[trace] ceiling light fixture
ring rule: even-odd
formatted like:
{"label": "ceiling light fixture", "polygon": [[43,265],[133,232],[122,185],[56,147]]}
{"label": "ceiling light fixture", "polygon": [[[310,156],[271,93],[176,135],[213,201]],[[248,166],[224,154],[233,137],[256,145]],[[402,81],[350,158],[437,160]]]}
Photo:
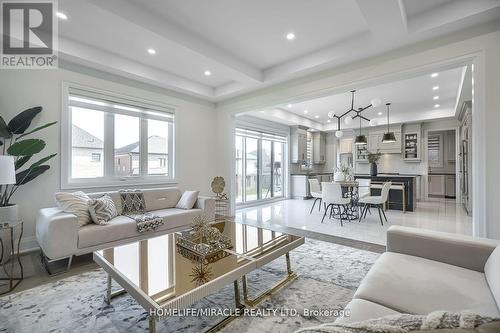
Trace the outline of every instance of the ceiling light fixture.
{"label": "ceiling light fixture", "polygon": [[439,100],[439,96],[435,96],[434,95],[433,100]]}
{"label": "ceiling light fixture", "polygon": [[329,119],[328,118],[327,123],[331,123],[331,119]]}
{"label": "ceiling light fixture", "polygon": [[156,54],[156,50],[152,48],[148,48],[150,49],[147,49],[147,52],[151,55],[155,55]]}
{"label": "ceiling light fixture", "polygon": [[435,104],[434,106],[435,108],[439,108],[440,106],[440,104]]}
{"label": "ceiling light fixture", "polygon": [[292,108],[293,105],[292,104],[288,104],[287,106],[288,108]]}
{"label": "ceiling light fixture", "polygon": [[61,12],[57,11],[59,12],[56,12],[56,15],[59,19],[66,20],[68,19],[67,15],[65,13]]}
{"label": "ceiling light fixture", "polygon": [[318,119],[319,117],[319,115],[315,115],[315,118]]}
{"label": "ceiling light fixture", "polygon": [[435,86],[431,89],[435,91],[438,90],[439,90],[439,86]]}
{"label": "ceiling light fixture", "polygon": [[362,117],[360,115],[359,120],[359,135],[356,136],[355,141],[355,145],[358,145],[367,144],[367,140],[366,136],[362,134],[361,121]]}
{"label": "ceiling light fixture", "polygon": [[327,114],[330,119],[329,118],[327,122],[331,122],[332,117],[333,118],[337,118],[337,130],[335,131],[335,135],[338,139],[342,138],[343,134],[343,132],[341,129],[341,120],[340,122],[341,117],[334,115],[336,114],[332,111],[331,111]]}
{"label": "ceiling light fixture", "polygon": [[286,39],[290,41],[295,39],[295,34],[291,32],[290,32],[286,34]]}
{"label": "ceiling light fixture", "polygon": [[205,76],[210,76],[212,74],[210,70],[205,70],[204,73]]}
{"label": "ceiling light fixture", "polygon": [[308,110],[305,110],[303,111],[305,115],[306,114],[308,113]]}
{"label": "ceiling light fixture", "polygon": [[386,103],[387,109],[387,132],[383,134],[383,137],[382,142],[385,143],[392,143],[396,142],[396,140],[394,132],[390,132],[389,123],[389,119],[390,107],[391,103]]}
{"label": "ceiling light fixture", "polygon": [[382,112],[378,112],[378,115],[382,115],[383,113]]}
{"label": "ceiling light fixture", "polygon": [[432,73],[431,76],[433,78],[440,76],[439,75],[439,73]]}

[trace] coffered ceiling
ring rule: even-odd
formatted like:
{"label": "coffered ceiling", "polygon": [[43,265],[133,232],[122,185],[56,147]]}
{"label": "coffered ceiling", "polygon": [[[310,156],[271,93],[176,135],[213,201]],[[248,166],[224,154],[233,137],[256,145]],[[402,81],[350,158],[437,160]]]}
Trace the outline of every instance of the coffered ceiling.
{"label": "coffered ceiling", "polygon": [[[500,0],[318,0],[209,0],[59,0],[59,10],[67,15],[68,20],[60,20],[60,54],[63,59],[195,96],[211,101],[218,101],[317,71],[335,67],[421,41],[500,18]],[[156,54],[148,54],[147,49],[154,49]],[[294,34],[294,39],[288,39],[287,34]]]}
{"label": "coffered ceiling", "polygon": [[[365,87],[357,90],[355,96],[354,109],[370,105],[372,99],[380,99],[382,103],[377,107],[372,107],[362,112],[363,116],[375,122],[371,125],[383,125],[387,123],[386,103],[391,103],[390,110],[390,123],[402,123],[454,117],[457,109],[457,105],[461,91],[468,96],[463,98],[470,99],[471,82],[465,82],[467,67],[459,67],[424,74],[409,78],[382,84]],[[328,118],[328,113],[332,112],[339,116],[351,108],[351,92],[345,92],[300,102],[277,106],[263,110],[254,111],[247,114],[260,118],[288,125],[301,125],[320,130],[337,130],[337,120]],[[340,129],[355,128],[359,127],[359,118],[348,125],[343,117]],[[363,120],[362,127],[368,127],[369,123]],[[348,115],[352,117],[356,114],[352,112]]]}

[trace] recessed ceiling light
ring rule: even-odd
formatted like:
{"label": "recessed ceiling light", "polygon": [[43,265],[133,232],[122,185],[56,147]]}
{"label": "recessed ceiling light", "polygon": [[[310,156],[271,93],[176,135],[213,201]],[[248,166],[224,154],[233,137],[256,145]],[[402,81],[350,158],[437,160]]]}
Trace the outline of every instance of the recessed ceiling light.
{"label": "recessed ceiling light", "polygon": [[328,118],[327,123],[330,123],[331,121],[331,119],[329,119]]}
{"label": "recessed ceiling light", "polygon": [[382,112],[378,112],[378,115],[382,115],[383,113]]}
{"label": "recessed ceiling light", "polygon": [[292,104],[288,104],[287,106],[288,108],[292,108],[293,105]]}
{"label": "recessed ceiling light", "polygon": [[262,111],[258,111],[261,113],[265,113],[265,111],[261,110]]}
{"label": "recessed ceiling light", "polygon": [[433,100],[438,100],[439,98],[439,96],[435,96],[434,95]]}
{"label": "recessed ceiling light", "polygon": [[295,34],[291,32],[289,33],[287,33],[286,38],[287,40],[291,40],[290,41],[295,39]]}
{"label": "recessed ceiling light", "polygon": [[205,76],[210,76],[212,74],[210,70],[205,70],[204,73]]}
{"label": "recessed ceiling light", "polygon": [[149,48],[147,51],[148,53],[152,55],[156,54],[156,50],[152,48]]}
{"label": "recessed ceiling light", "polygon": [[439,77],[439,73],[432,73],[431,76],[433,78],[437,77],[438,75]]}
{"label": "recessed ceiling light", "polygon": [[59,19],[66,20],[68,19],[67,15],[65,13],[61,12],[57,11],[59,12],[56,12],[56,15]]}
{"label": "recessed ceiling light", "polygon": [[308,110],[305,110],[303,111],[305,115],[306,114],[308,113]]}
{"label": "recessed ceiling light", "polygon": [[439,108],[440,106],[440,104],[435,104],[434,106],[435,108]]}
{"label": "recessed ceiling light", "polygon": [[319,117],[319,115],[315,115],[315,118],[318,119]]}
{"label": "recessed ceiling light", "polygon": [[439,86],[435,86],[431,89],[435,91],[438,90],[439,90]]}

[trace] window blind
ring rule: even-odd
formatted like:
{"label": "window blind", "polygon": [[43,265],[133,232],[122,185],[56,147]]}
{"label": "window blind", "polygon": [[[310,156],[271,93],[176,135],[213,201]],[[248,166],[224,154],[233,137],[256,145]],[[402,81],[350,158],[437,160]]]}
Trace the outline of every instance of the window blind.
{"label": "window blind", "polygon": [[77,107],[130,116],[158,120],[162,121],[173,122],[175,109],[164,106],[121,97],[105,95],[97,92],[84,90],[79,88],[69,88],[69,106],[73,107]]}

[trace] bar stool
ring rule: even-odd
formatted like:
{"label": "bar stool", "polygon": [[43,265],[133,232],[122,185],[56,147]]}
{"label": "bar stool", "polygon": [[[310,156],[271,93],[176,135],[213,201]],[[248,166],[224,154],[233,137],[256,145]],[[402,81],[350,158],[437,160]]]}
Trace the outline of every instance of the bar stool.
{"label": "bar stool", "polygon": [[321,210],[322,197],[322,193],[318,179],[314,178],[310,178],[312,179],[308,179],[310,187],[310,192],[312,197],[315,198],[313,204],[311,208],[310,213],[311,215],[317,201],[319,200],[318,212],[319,211]]}

